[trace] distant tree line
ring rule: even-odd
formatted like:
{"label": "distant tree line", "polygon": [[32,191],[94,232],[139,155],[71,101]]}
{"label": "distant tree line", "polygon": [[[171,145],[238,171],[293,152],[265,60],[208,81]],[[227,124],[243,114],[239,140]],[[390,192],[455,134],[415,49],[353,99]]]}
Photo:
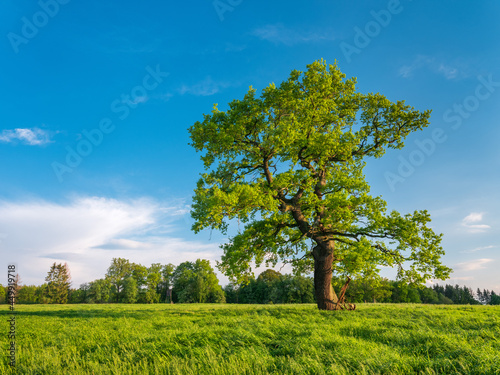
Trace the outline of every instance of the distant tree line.
{"label": "distant tree line", "polygon": [[308,277],[288,275],[283,275],[276,271],[269,269],[260,274],[257,279],[251,278],[246,284],[237,285],[230,283],[224,289],[227,303],[260,304],[277,303],[315,303],[314,290],[314,286],[312,278]]}
{"label": "distant tree line", "polygon": [[[443,286],[435,284],[431,287],[416,287],[396,281],[385,279],[376,280],[372,279],[359,279],[351,281],[347,290],[346,295],[347,301],[356,303],[363,302],[402,303],[448,304],[500,304],[500,297],[493,291],[486,291],[482,292],[478,289],[475,295],[472,289],[465,286],[453,285],[447,284]],[[334,277],[332,284],[338,288],[342,286],[344,281]]]}
{"label": "distant tree line", "polygon": [[[215,273],[208,260],[197,260],[193,262],[185,262],[176,267],[172,264],[162,265],[156,262],[149,267],[131,262],[123,258],[113,258],[104,278],[99,279],[83,284],[77,289],[71,287],[71,276],[67,265],[53,263],[45,279],[46,283],[39,286],[31,285],[21,286],[20,279],[16,284],[16,302],[21,304],[40,303],[55,303],[59,304],[70,303],[177,303],[218,303],[225,302],[225,295]],[[6,294],[7,288],[0,285],[0,302],[6,302],[7,298]]]}
{"label": "distant tree line", "polygon": [[[15,285],[17,303],[25,304],[34,303],[215,303],[268,304],[315,303],[313,278],[300,275],[282,274],[274,270],[269,269],[263,272],[256,278],[250,278],[241,284],[231,283],[222,288],[216,275],[208,260],[199,259],[194,262],[184,262],[179,265],[154,263],[149,267],[134,263],[124,258],[113,258],[104,278],[82,284],[78,289],[71,288],[71,275],[67,264],[53,264],[47,274],[44,284],[39,286],[29,285],[21,285],[21,279],[17,275]],[[469,287],[447,284],[443,286],[437,284],[431,287],[413,287],[398,281],[383,279],[364,278],[351,280],[346,293],[347,300],[352,303],[369,302],[392,303],[459,304],[479,304],[500,305],[500,296],[493,291],[477,289],[475,293]],[[0,303],[7,303],[7,287],[0,285]],[[339,291],[345,281],[339,278],[332,278],[332,286]]]}

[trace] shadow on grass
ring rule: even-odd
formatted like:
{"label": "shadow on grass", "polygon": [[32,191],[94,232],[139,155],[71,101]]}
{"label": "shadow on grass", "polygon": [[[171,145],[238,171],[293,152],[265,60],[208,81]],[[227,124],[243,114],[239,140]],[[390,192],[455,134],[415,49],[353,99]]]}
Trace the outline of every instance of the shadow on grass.
{"label": "shadow on grass", "polygon": [[[287,305],[224,305],[213,307],[209,305],[195,304],[178,304],[174,305],[164,304],[157,304],[153,305],[149,304],[133,304],[129,305],[123,304],[108,304],[58,305],[21,305],[16,306],[15,315],[18,317],[44,317],[70,319],[95,318],[108,318],[117,319],[124,318],[141,319],[150,319],[157,316],[170,317],[215,318],[226,318],[240,316],[267,316],[277,318],[285,318],[290,319],[302,317],[309,306]],[[11,312],[7,309],[0,312],[0,316],[10,316]],[[26,309],[22,308],[26,306],[30,306]]]}

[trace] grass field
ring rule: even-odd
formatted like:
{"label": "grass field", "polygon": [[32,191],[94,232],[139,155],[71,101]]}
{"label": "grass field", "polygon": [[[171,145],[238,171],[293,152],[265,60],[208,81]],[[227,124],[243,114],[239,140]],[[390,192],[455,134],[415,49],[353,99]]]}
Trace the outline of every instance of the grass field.
{"label": "grass field", "polygon": [[[10,369],[6,355],[0,363],[0,374],[250,374],[481,374],[500,374],[500,307],[482,306],[447,306],[362,304],[354,311],[326,312],[317,310],[313,305],[19,305],[16,312],[17,372]],[[2,352],[7,353],[8,307],[2,304],[0,329]]]}

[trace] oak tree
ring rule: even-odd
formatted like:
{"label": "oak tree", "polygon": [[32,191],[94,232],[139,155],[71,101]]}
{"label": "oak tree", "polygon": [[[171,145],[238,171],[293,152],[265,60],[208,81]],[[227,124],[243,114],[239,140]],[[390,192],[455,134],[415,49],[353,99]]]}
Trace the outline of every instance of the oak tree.
{"label": "oak tree", "polygon": [[206,171],[198,182],[192,206],[193,229],[196,233],[205,228],[217,229],[226,234],[231,220],[238,220],[245,227],[222,246],[224,253],[218,268],[236,281],[245,280],[251,273],[252,264],[275,265],[279,262],[289,263],[301,270],[313,269],[316,301],[319,309],[337,309],[335,293],[331,286],[332,271],[339,276],[377,275],[381,266],[398,266],[398,279],[417,284],[430,279],[445,279],[451,270],[439,261],[444,252],[440,244],[442,236],[428,227],[430,216],[425,210],[403,215],[395,211],[388,213],[382,197],[370,195],[370,188],[362,171],[367,160],[381,157],[387,149],[402,149],[406,136],[429,125],[430,111],[419,111],[401,101],[392,102],[380,93],[361,94],[355,90],[356,78],[346,79],[336,64],[330,66],[323,60],[308,65],[305,72],[294,70],[287,79],[278,86],[271,84],[258,96],[252,86],[242,100],[233,100],[225,111],[215,105],[212,112],[189,128],[192,146],[203,153],[201,157]]}

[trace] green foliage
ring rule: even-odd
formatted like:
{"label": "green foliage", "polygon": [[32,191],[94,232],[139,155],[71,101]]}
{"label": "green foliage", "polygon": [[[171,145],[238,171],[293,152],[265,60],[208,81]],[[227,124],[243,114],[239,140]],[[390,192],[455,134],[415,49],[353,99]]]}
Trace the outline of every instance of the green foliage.
{"label": "green foliage", "polygon": [[[395,375],[418,374],[456,374],[479,375],[500,373],[499,349],[500,325],[500,308],[496,306],[441,306],[360,304],[354,312],[341,311],[334,314],[318,310],[314,305],[266,305],[254,306],[215,304],[193,305],[28,305],[18,306],[18,344],[17,369],[9,368],[7,359],[0,361],[0,373],[4,375],[25,374],[92,374],[99,375],[118,374],[122,375],[173,374],[179,375],[294,374],[324,375],[329,374],[380,374]],[[8,309],[0,309],[0,331],[8,332]],[[0,346],[8,349],[8,335],[0,335]]]}
{"label": "green foliage", "polygon": [[[392,302],[393,284],[388,279],[376,277],[372,275],[365,277],[361,277],[350,281],[345,295],[349,303],[370,302]],[[341,290],[347,280],[339,277],[334,277],[332,280],[332,286],[337,290]]]}
{"label": "green foliage", "polygon": [[136,278],[139,274],[139,285],[142,281],[140,278],[141,274],[141,270],[134,266],[128,259],[120,258],[113,258],[111,264],[106,273],[106,278],[112,286],[112,292],[114,296],[114,302],[120,302],[122,298],[122,294],[123,286],[125,279],[133,275],[134,270],[136,273]]}
{"label": "green foliage", "polygon": [[160,301],[170,303],[171,295],[169,298],[168,295],[169,291],[172,287],[172,278],[176,267],[172,264],[168,264],[163,266],[162,265],[161,276],[161,281],[158,286],[158,292],[160,296]]}
{"label": "green foliage", "polygon": [[0,284],[0,304],[8,303],[7,302],[7,294],[6,287],[2,286],[2,284]]}
{"label": "green foliage", "polygon": [[420,290],[420,298],[422,303],[429,304],[434,304],[439,302],[439,298],[437,292],[434,290],[430,288],[427,287]]}
{"label": "green foliage", "polygon": [[86,291],[80,288],[78,289],[71,289],[69,290],[68,299],[68,303],[74,304],[79,303],[85,303],[86,301]]}
{"label": "green foliage", "polygon": [[439,293],[438,296],[438,304],[453,304],[453,301],[449,298],[445,296],[441,293]]}
{"label": "green foliage", "polygon": [[[219,267],[224,273],[240,283],[252,276],[251,263],[273,265],[280,261],[292,264],[301,271],[313,269],[313,258],[322,259],[328,254],[334,254],[333,270],[338,274],[354,276],[378,274],[380,266],[398,266],[398,278],[415,284],[424,282],[430,278],[445,279],[451,270],[439,262],[442,255],[441,236],[428,227],[430,216],[425,210],[403,215],[395,211],[387,213],[385,200],[371,196],[363,174],[365,159],[381,157],[387,149],[401,149],[407,135],[428,126],[430,111],[419,112],[402,101],[392,102],[379,93],[360,94],[355,90],[355,78],[345,80],[345,76],[336,65],[327,65],[323,60],[308,65],[306,72],[292,71],[289,78],[278,86],[271,84],[258,96],[252,87],[242,100],[233,100],[224,112],[215,105],[211,113],[190,127],[191,144],[201,155],[206,171],[198,182],[193,201],[194,232],[209,228],[227,232],[230,220],[237,219],[245,225],[244,230],[234,236],[222,247],[224,251]],[[311,251],[312,243],[317,252]]]}
{"label": "green foliage", "polygon": [[45,283],[43,284],[37,288],[36,292],[36,296],[38,303],[45,304],[51,303],[51,299],[47,296],[49,295],[48,289],[48,285],[49,284]]}
{"label": "green foliage", "polygon": [[500,296],[496,294],[492,290],[490,297],[489,305],[500,305]]}
{"label": "green foliage", "polygon": [[143,286],[147,284],[148,268],[144,266],[139,264],[131,263],[131,275],[136,281],[137,288],[141,289]]}
{"label": "green foliage", "polygon": [[126,303],[135,303],[137,300],[138,292],[137,281],[134,277],[130,276],[124,280],[123,285],[123,302]]}
{"label": "green foliage", "polygon": [[314,288],[312,279],[298,275],[282,275],[274,270],[268,269],[261,273],[256,280],[252,278],[248,282],[239,285],[231,284],[225,287],[226,298],[226,302],[231,303],[251,303],[266,304],[270,303],[277,304],[302,303],[314,303]]}
{"label": "green foliage", "polygon": [[494,290],[490,291],[484,288],[482,292],[478,287],[476,295],[478,301],[483,304],[498,305],[500,304],[500,296],[499,296],[493,291]]}
{"label": "green foliage", "polygon": [[67,264],[57,264],[54,262],[49,271],[45,280],[47,283],[46,293],[47,298],[51,303],[55,303],[62,304],[67,303],[68,299],[68,295],[71,283],[71,278]]}
{"label": "green foliage", "polygon": [[175,270],[172,276],[173,282],[173,292],[174,302],[187,303],[202,303],[206,302],[215,303],[225,302],[225,297],[216,275],[208,260],[201,260],[199,259],[194,262],[185,262],[180,264]]}
{"label": "green foliage", "polygon": [[38,287],[34,285],[30,285],[30,286],[25,285],[20,288],[20,289],[17,296],[17,303],[21,304],[25,304],[36,303],[38,302],[37,293],[36,295],[37,289]]}
{"label": "green foliage", "polygon": [[479,304],[480,302],[475,299],[472,289],[465,286],[461,287],[458,285],[451,285],[447,284],[443,287],[439,285],[434,285],[433,289],[439,294],[444,296],[440,297],[440,301],[447,301],[442,297],[445,297],[453,303],[458,304]]}
{"label": "green foliage", "polygon": [[89,295],[90,283],[84,283],[82,284],[81,284],[78,290],[78,293],[75,293],[74,298],[75,299],[74,303],[89,303]]}
{"label": "green foliage", "polygon": [[[400,281],[393,281],[386,279],[368,277],[355,279],[350,281],[346,294],[347,300],[352,303],[367,302],[417,303],[432,304],[455,304],[470,305],[479,304],[479,301],[475,299],[471,289],[465,286],[451,285],[427,287],[414,287]],[[335,276],[332,280],[332,284],[336,289],[340,289],[346,281]],[[487,295],[496,296],[494,291],[487,293]]]}
{"label": "green foliage", "polygon": [[110,301],[111,295],[111,282],[107,279],[99,279],[89,283],[87,295],[87,301],[90,303],[106,303]]}
{"label": "green foliage", "polygon": [[160,299],[159,285],[162,280],[162,265],[159,263],[153,263],[147,270],[147,275],[146,280],[147,280],[146,303],[158,303]]}

